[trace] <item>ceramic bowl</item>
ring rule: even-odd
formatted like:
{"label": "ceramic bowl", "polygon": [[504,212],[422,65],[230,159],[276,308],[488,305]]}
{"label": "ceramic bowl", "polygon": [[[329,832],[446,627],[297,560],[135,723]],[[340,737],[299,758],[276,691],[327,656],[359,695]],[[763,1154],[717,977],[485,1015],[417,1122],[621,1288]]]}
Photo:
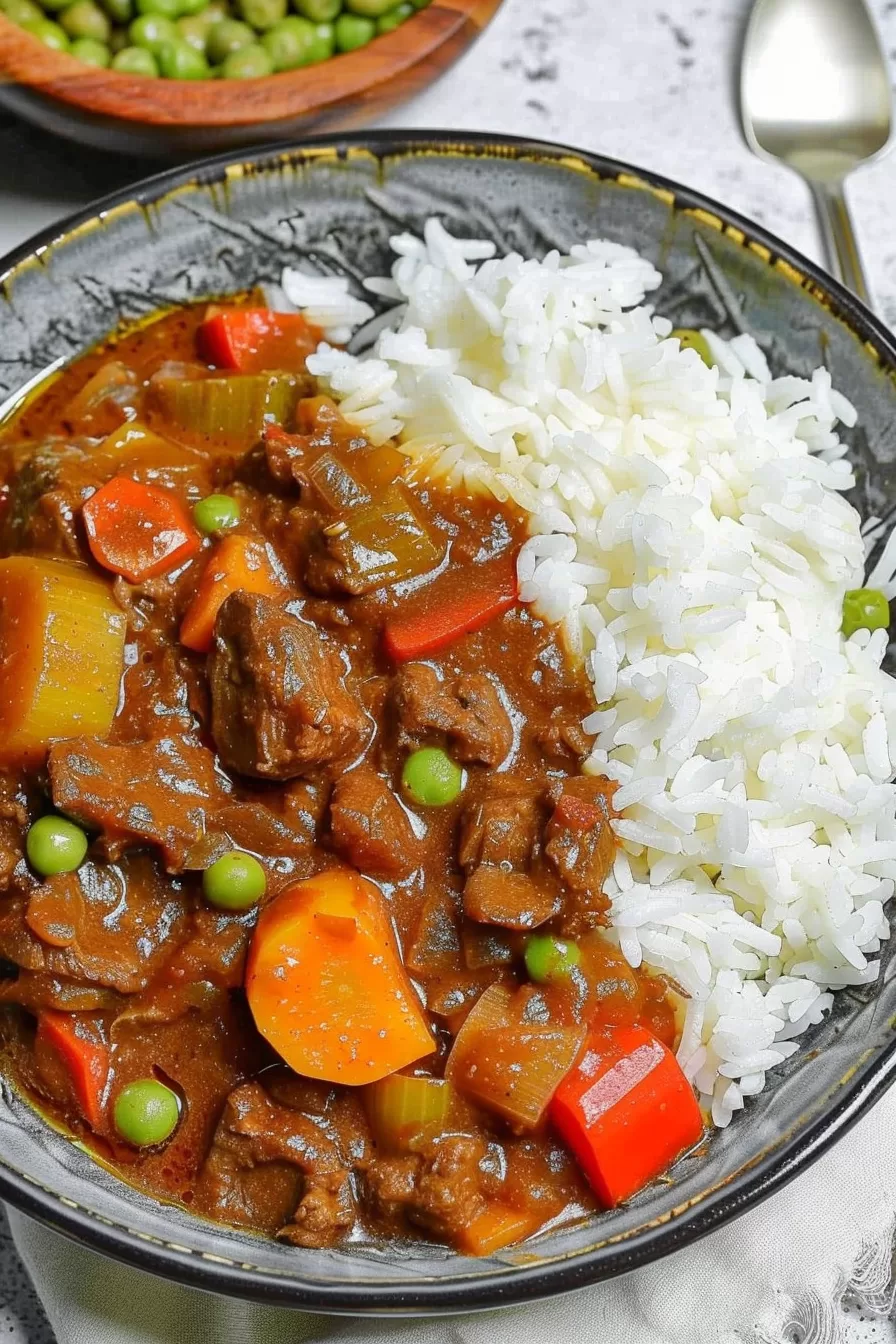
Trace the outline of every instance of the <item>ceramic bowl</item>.
{"label": "ceramic bowl", "polygon": [[[389,236],[401,229],[417,230],[435,212],[454,233],[492,237],[501,249],[537,255],[597,235],[636,246],[665,274],[655,304],[678,325],[752,332],[777,370],[805,374],[822,361],[859,411],[860,427],[849,436],[858,478],[854,501],[864,513],[891,514],[896,490],[896,347],[890,334],[854,297],[769,234],[695,193],[637,170],[573,150],[517,141],[419,134],[396,138],[387,133],[219,159],[157,177],[105,200],[21,248],[0,266],[0,396],[10,398],[51,368],[77,355],[113,328],[159,307],[244,289],[258,280],[276,280],[286,262],[352,278],[385,272]],[[304,1251],[206,1223],[135,1193],[54,1130],[6,1087],[0,1099],[0,1196],[63,1232],[110,1255],[184,1283],[252,1299],[327,1311],[413,1314],[489,1307],[550,1295],[630,1270],[692,1241],[755,1204],[816,1159],[886,1089],[896,1069],[896,976],[888,947],[877,986],[839,992],[833,1012],[727,1128],[625,1206],[486,1259],[469,1260],[437,1247],[405,1244]]]}

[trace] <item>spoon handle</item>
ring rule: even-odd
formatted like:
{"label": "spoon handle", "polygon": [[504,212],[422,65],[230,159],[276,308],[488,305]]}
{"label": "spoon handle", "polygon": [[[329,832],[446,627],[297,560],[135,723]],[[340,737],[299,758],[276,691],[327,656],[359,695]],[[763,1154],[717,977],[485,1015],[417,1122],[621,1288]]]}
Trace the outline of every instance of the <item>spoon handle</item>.
{"label": "spoon handle", "polygon": [[815,202],[829,268],[832,274],[866,303],[870,303],[870,296],[856,236],[846,199],[843,181],[826,182],[811,180],[810,184]]}

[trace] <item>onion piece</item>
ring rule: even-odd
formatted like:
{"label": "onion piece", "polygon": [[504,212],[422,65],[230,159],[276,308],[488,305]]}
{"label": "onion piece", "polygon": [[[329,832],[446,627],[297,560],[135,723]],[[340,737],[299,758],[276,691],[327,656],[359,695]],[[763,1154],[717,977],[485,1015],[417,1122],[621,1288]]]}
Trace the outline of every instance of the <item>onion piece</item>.
{"label": "onion piece", "polygon": [[494,984],[485,991],[467,1018],[455,1041],[444,1074],[459,1090],[520,1128],[530,1129],[538,1124],[559,1084],[573,1066],[585,1039],[585,1026],[523,1020],[519,998],[503,984]]}

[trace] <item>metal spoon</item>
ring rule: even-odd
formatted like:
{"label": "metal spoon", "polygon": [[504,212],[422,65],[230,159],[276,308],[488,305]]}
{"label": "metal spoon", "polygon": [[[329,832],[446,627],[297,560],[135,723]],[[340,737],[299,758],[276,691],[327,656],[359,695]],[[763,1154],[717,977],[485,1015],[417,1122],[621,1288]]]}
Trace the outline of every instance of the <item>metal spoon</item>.
{"label": "metal spoon", "polygon": [[759,156],[782,161],[807,181],[813,194],[831,272],[866,302],[870,297],[844,192],[846,175],[883,152],[891,134],[892,100],[887,65],[873,21],[863,0],[756,0],[746,35],[741,72],[741,106],[746,139]]}

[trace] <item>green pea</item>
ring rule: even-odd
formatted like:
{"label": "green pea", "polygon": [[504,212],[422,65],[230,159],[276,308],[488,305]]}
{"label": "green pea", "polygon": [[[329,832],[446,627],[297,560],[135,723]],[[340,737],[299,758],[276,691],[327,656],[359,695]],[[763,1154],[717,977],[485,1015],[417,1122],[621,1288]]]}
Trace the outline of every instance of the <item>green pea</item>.
{"label": "green pea", "polygon": [[403,2],[395,6],[377,20],[377,32],[382,35],[395,30],[416,12],[409,0]]}
{"label": "green pea", "polygon": [[352,14],[373,19],[377,19],[394,7],[396,0],[345,0],[345,8]]}
{"label": "green pea", "polygon": [[159,70],[155,58],[150,51],[143,47],[127,46],[113,56],[112,68],[120,72],[138,76],[153,77],[158,76]]}
{"label": "green pea", "polygon": [[704,363],[710,368],[715,367],[715,362],[706,339],[699,330],[684,328],[676,328],[670,333],[671,337],[678,339],[682,349],[692,349],[696,351]]}
{"label": "green pea", "polygon": [[292,0],[294,7],[299,15],[315,23],[332,22],[340,13],[342,9],[342,0]]}
{"label": "green pea", "polygon": [[406,791],[415,802],[428,806],[442,806],[452,802],[461,794],[464,784],[463,771],[441,748],[428,747],[417,750],[407,757],[402,772],[402,783]]}
{"label": "green pea", "polygon": [[321,22],[314,25],[315,34],[313,43],[309,49],[307,56],[306,64],[314,64],[328,59],[334,54],[335,46],[335,37],[334,24],[327,22]]}
{"label": "green pea", "polygon": [[33,869],[43,877],[77,870],[86,856],[88,845],[88,838],[82,829],[64,817],[53,815],[47,815],[38,819],[28,830],[25,843],[27,858]]}
{"label": "green pea", "polygon": [[112,54],[108,46],[91,38],[81,38],[71,44],[71,54],[86,64],[101,68],[110,66]]}
{"label": "green pea", "polygon": [[316,40],[315,26],[310,21],[295,15],[290,15],[263,34],[260,40],[271,59],[275,72],[297,68],[309,63],[309,54],[314,48]]}
{"label": "green pea", "polygon": [[160,73],[164,78],[183,81],[207,79],[210,75],[208,63],[204,55],[187,42],[181,39],[160,44],[156,55]]}
{"label": "green pea", "polygon": [[[206,10],[207,4],[207,0],[180,0],[180,6],[179,13],[181,17],[196,16],[200,15]],[[213,21],[210,16],[209,21],[209,27]]]}
{"label": "green pea", "polygon": [[207,54],[210,61],[216,65],[225,61],[229,55],[255,42],[255,34],[249,26],[241,21],[230,19],[223,19],[213,24],[209,31],[207,39]]}
{"label": "green pea", "polygon": [[107,43],[111,34],[111,25],[108,17],[93,0],[76,0],[59,16],[59,23],[67,34],[73,41],[82,38],[90,38],[103,43]]}
{"label": "green pea", "polygon": [[238,10],[241,18],[258,32],[264,32],[283,20],[286,16],[287,10],[287,0],[238,0]]}
{"label": "green pea", "polygon": [[42,18],[25,22],[21,27],[42,42],[45,46],[58,51],[67,51],[70,45],[68,36],[59,25],[50,20]]}
{"label": "green pea", "polygon": [[156,55],[160,47],[165,43],[177,40],[177,30],[171,19],[161,15],[145,14],[134,19],[129,28],[129,35],[133,45],[145,49]]}
{"label": "green pea", "polygon": [[335,45],[338,51],[347,53],[361,48],[371,41],[376,34],[376,26],[373,19],[348,13],[342,13],[334,24]]}
{"label": "green pea", "polygon": [[848,638],[860,629],[874,630],[887,628],[890,623],[889,601],[883,592],[873,589],[864,588],[849,591],[844,595],[843,606],[842,633]]}
{"label": "green pea", "polygon": [[20,26],[32,21],[39,20],[44,17],[40,8],[30,0],[5,0],[4,4],[0,7],[5,16],[12,22]]}
{"label": "green pea", "polygon": [[122,1139],[136,1147],[147,1147],[162,1144],[171,1137],[180,1122],[181,1106],[178,1096],[169,1088],[151,1077],[131,1083],[123,1088],[115,1102],[114,1111],[115,1127]]}
{"label": "green pea", "polygon": [[221,68],[221,76],[226,79],[249,79],[262,77],[272,74],[274,69],[271,58],[265,48],[258,43],[254,43],[241,48],[227,57]]}
{"label": "green pea", "polygon": [[41,10],[48,13],[56,13],[68,7],[72,0],[46,0],[40,4]]}
{"label": "green pea", "polygon": [[200,530],[210,534],[229,529],[237,525],[240,521],[241,511],[238,501],[225,494],[212,494],[197,502],[193,510],[194,521]]}
{"label": "green pea", "polygon": [[538,984],[567,977],[580,962],[581,954],[578,945],[572,941],[558,938],[549,934],[533,934],[526,941],[524,956],[526,969],[530,979]]}
{"label": "green pea", "polygon": [[99,0],[102,7],[114,24],[127,25],[134,17],[134,5],[133,0]]}
{"label": "green pea", "polygon": [[216,908],[229,911],[241,911],[249,909],[257,903],[265,893],[267,882],[265,870],[255,857],[242,851],[234,850],[220,858],[203,873],[203,890],[206,900]]}
{"label": "green pea", "polygon": [[210,25],[202,14],[181,17],[175,22],[179,38],[205,57],[207,40]]}
{"label": "green pea", "polygon": [[415,10],[419,11],[427,7],[432,0],[410,0]]}

